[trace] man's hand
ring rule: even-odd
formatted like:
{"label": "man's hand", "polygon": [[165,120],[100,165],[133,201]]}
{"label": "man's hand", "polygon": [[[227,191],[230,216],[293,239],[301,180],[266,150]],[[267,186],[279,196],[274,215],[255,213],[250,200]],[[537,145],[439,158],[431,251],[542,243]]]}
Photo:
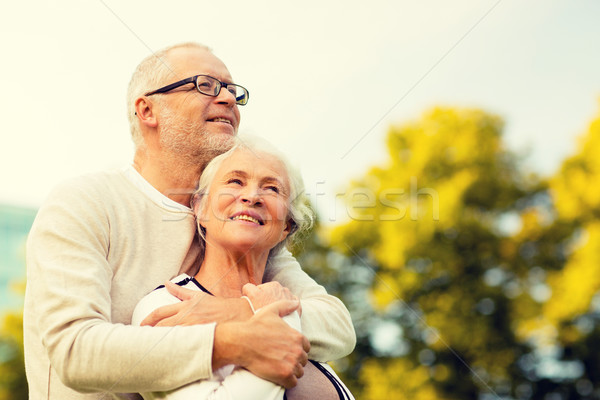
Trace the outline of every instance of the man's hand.
{"label": "man's hand", "polygon": [[[242,293],[250,299],[255,309],[259,309],[279,300],[298,300],[298,298],[292,294],[290,290],[279,283],[279,282],[274,281],[258,285],[256,285],[249,283],[245,284],[242,288]],[[301,317],[301,304],[296,311]]]}
{"label": "man's hand", "polygon": [[164,306],[155,310],[142,321],[140,325],[163,326],[188,325],[202,324],[212,322],[241,321],[249,319],[252,315],[252,311],[249,305],[245,299],[223,298],[219,298],[200,292],[181,287],[168,281],[165,285],[168,291],[182,301],[176,304]]}
{"label": "man's hand", "polygon": [[307,362],[310,345],[306,337],[283,321],[282,317],[296,310],[299,305],[299,301],[281,300],[261,308],[249,321],[239,322],[229,322],[217,324],[213,349],[213,370],[229,363],[242,366],[258,376],[287,388],[295,387],[297,381],[303,374],[303,368]]}

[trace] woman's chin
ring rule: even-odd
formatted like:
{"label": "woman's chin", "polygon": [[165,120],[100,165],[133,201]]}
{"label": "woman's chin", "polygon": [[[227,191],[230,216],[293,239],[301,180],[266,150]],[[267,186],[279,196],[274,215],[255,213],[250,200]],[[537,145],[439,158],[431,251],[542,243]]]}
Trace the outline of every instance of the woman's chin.
{"label": "woman's chin", "polygon": [[250,254],[255,255],[268,254],[272,248],[274,248],[279,242],[272,241],[267,243],[265,240],[258,239],[255,237],[248,240],[240,240],[234,245],[227,247],[229,251],[233,249],[238,254]]}
{"label": "woman's chin", "polygon": [[268,249],[263,240],[254,236],[255,237],[243,238],[238,238],[235,243],[230,243],[230,245],[226,248],[231,251],[232,250],[237,253],[248,254],[246,253],[258,254],[262,253],[266,251],[270,251],[270,247]]}

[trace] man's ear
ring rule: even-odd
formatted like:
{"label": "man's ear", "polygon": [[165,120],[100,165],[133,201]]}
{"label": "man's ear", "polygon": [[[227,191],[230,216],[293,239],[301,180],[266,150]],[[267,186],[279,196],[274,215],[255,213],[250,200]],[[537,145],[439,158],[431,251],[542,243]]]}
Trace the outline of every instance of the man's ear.
{"label": "man's ear", "polygon": [[152,128],[156,128],[158,124],[155,113],[153,111],[153,106],[155,105],[144,97],[140,97],[135,101],[135,105],[136,115],[141,124],[145,125]]}

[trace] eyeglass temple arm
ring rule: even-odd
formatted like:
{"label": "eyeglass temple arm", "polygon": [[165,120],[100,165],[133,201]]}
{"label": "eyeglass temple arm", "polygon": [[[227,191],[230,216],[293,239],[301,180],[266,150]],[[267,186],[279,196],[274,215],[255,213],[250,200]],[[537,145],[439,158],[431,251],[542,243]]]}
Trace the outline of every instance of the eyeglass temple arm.
{"label": "eyeglass temple arm", "polygon": [[195,85],[196,76],[194,76],[168,85],[158,89],[157,90],[146,93],[145,96],[149,96],[154,94],[163,93],[167,92],[174,89],[178,87],[189,83],[194,83]]}

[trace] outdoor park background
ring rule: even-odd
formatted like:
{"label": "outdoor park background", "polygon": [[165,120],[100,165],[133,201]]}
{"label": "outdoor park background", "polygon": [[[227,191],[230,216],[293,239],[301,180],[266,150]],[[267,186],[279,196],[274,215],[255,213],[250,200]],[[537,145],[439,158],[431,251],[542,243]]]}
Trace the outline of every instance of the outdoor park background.
{"label": "outdoor park background", "polygon": [[128,164],[132,152],[125,115],[124,93],[132,69],[151,51],[176,42],[195,40],[208,43],[229,67],[236,81],[251,89],[250,104],[242,110],[242,131],[260,134],[286,152],[302,167],[309,196],[320,216],[320,226],[297,253],[307,271],[345,301],[351,311],[360,342],[353,355],[334,364],[360,399],[583,399],[600,397],[600,355],[594,349],[600,335],[600,224],[600,190],[597,185],[600,164],[595,153],[600,143],[600,55],[598,51],[600,2],[518,1],[474,1],[372,2],[368,6],[353,2],[305,3],[296,6],[265,2],[230,2],[224,10],[201,6],[196,2],[176,2],[167,9],[152,2],[38,2],[33,10],[25,3],[2,5],[0,29],[8,57],[1,66],[3,139],[0,157],[3,180],[1,218],[0,287],[2,320],[0,346],[0,399],[25,399],[20,329],[20,302],[24,281],[24,241],[35,211],[52,186],[71,175]]}

